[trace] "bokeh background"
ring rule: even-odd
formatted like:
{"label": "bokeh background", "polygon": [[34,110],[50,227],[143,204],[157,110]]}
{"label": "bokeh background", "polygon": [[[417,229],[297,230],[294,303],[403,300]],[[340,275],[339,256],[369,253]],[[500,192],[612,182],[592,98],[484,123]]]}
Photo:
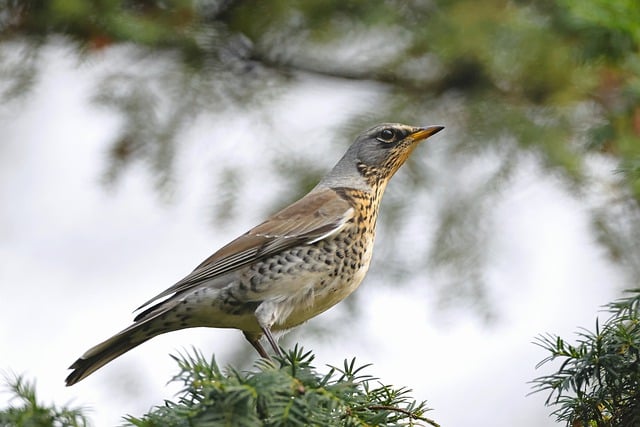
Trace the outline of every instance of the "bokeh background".
{"label": "bokeh background", "polygon": [[[0,370],[36,380],[40,400],[86,406],[96,426],[120,424],[123,414],[139,415],[177,393],[178,385],[166,384],[178,368],[168,355],[195,346],[225,365],[249,368],[256,355],[237,330],[188,330],[165,335],[141,346],[71,389],[63,387],[67,367],[86,349],[128,325],[135,307],[184,276],[210,253],[310,189],[361,131],[380,122],[445,125],[447,129],[421,146],[392,181],[384,198],[372,268],[361,288],[345,302],[284,337],[285,347],[298,342],[316,353],[318,368],[353,357],[386,383],[405,386],[435,410],[428,415],[443,425],[552,426],[544,395],[528,396],[531,380],[545,372],[534,367],[547,354],[531,342],[542,332],[570,335],[580,326],[593,327],[601,306],[637,284],[640,267],[640,4],[634,0],[291,1],[187,0],[0,0]],[[8,394],[0,394],[0,408],[10,404]]]}

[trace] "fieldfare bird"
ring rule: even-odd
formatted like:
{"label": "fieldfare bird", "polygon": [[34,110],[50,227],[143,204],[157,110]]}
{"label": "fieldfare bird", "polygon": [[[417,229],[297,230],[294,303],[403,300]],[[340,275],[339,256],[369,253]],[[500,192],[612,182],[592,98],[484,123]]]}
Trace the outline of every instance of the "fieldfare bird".
{"label": "fieldfare bird", "polygon": [[66,386],[73,385],[109,362],[142,343],[160,334],[191,327],[238,328],[262,357],[269,357],[259,339],[264,335],[276,355],[281,353],[272,332],[290,329],[325,311],[351,294],[359,285],[367,272],[372,255],[377,217],[382,195],[389,180],[421,141],[442,130],[442,126],[415,127],[399,124],[380,124],[359,135],[335,167],[304,197],[270,217],[262,223],[220,249],[204,261],[183,279],[143,304],[138,310],[147,308],[136,316],[132,325],[89,350],[70,366],[73,370],[66,380]]}

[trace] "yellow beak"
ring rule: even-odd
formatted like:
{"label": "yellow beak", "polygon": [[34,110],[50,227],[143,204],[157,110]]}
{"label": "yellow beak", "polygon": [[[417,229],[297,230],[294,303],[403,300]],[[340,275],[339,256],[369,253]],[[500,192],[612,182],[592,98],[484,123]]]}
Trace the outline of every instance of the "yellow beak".
{"label": "yellow beak", "polygon": [[410,134],[410,138],[415,141],[419,141],[427,138],[435,134],[444,129],[444,126],[436,125],[426,127],[418,128],[412,133]]}

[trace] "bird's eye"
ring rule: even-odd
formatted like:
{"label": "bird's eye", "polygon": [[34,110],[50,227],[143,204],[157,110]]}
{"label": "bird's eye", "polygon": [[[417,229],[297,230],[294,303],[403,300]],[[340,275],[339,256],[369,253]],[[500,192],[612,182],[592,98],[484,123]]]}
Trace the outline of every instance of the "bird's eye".
{"label": "bird's eye", "polygon": [[395,131],[387,128],[388,129],[383,129],[378,135],[377,139],[382,142],[388,143],[393,141],[396,135]]}

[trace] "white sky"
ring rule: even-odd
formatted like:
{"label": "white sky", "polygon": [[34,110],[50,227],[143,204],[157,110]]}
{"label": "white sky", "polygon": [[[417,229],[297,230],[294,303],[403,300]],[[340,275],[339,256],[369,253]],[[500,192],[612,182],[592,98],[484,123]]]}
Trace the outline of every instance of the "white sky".
{"label": "white sky", "polygon": [[[266,150],[273,150],[268,136],[254,134],[256,116],[237,112],[209,124],[200,119],[188,133],[178,164],[178,190],[173,204],[160,202],[147,171],[135,166],[112,191],[100,185],[107,147],[119,122],[109,112],[88,103],[97,74],[111,65],[106,57],[81,66],[55,49],[49,49],[36,91],[24,101],[0,112],[0,291],[0,370],[36,379],[40,400],[89,406],[95,426],[117,425],[124,414],[140,415],[178,390],[165,384],[177,370],[168,354],[193,346],[216,356],[221,365],[228,365],[236,347],[247,345],[239,332],[212,329],[180,331],[154,339],[118,359],[74,387],[63,387],[68,367],[83,351],[130,324],[133,308],[181,278],[210,253],[261,219],[249,206],[255,202],[266,206],[275,198],[277,182],[271,182],[260,165]],[[554,426],[543,403],[545,395],[527,396],[530,380],[541,374],[533,366],[547,354],[530,343],[537,334],[550,331],[569,336],[579,326],[592,327],[599,307],[617,296],[610,284],[621,282],[621,275],[590,237],[587,209],[564,192],[554,180],[527,166],[492,211],[497,225],[492,247],[492,261],[487,275],[500,319],[491,327],[461,310],[442,315],[436,308],[436,295],[420,281],[399,291],[366,280],[358,292],[365,292],[363,317],[333,337],[303,339],[303,345],[317,354],[316,366],[341,365],[345,358],[357,357],[358,363],[374,363],[370,371],[386,383],[413,388],[416,399],[426,399],[435,410],[428,415],[445,426],[486,425],[498,426]],[[373,98],[365,88],[307,84],[273,105],[271,120],[288,129],[314,136],[310,143],[287,150],[316,150],[329,165],[343,153],[324,151],[322,130],[339,124],[345,111],[357,111]],[[255,188],[255,200],[247,201],[237,222],[215,230],[207,217],[214,181],[209,171],[223,163],[254,170],[246,185]],[[338,307],[312,321],[339,315]],[[422,147],[413,155],[428,156],[431,148]],[[8,395],[0,393],[0,407],[6,407]],[[446,131],[438,137],[446,144]]]}

